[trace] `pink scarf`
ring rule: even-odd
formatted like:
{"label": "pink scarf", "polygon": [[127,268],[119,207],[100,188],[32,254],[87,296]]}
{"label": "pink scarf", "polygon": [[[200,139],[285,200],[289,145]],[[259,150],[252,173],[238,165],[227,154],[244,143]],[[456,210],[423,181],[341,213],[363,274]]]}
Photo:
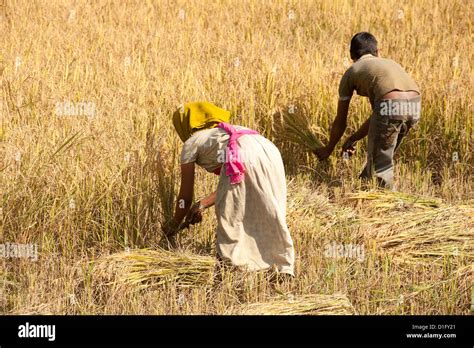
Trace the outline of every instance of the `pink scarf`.
{"label": "pink scarf", "polygon": [[227,153],[229,159],[226,158],[226,175],[230,176],[230,180],[231,184],[237,184],[241,182],[244,178],[245,167],[241,161],[238,151],[237,139],[243,135],[250,134],[259,134],[257,131],[244,129],[245,130],[237,130],[231,125],[224,122],[220,122],[217,127],[225,130],[230,136],[228,144]]}

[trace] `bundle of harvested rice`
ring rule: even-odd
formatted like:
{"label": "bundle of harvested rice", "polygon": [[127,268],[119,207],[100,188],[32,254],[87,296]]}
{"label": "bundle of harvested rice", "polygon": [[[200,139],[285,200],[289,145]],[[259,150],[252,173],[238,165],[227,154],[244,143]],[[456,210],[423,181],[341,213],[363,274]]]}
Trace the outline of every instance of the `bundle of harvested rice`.
{"label": "bundle of harvested rice", "polygon": [[397,254],[397,258],[409,261],[424,259],[441,259],[447,256],[466,258],[474,261],[474,227],[472,215],[474,209],[469,207],[466,211],[463,207],[447,207],[445,208],[438,208],[432,211],[414,212],[403,213],[399,216],[388,217],[385,222],[375,217],[365,219],[364,224],[372,226],[373,236],[381,247],[389,252]]}
{"label": "bundle of harvested rice", "polygon": [[246,306],[246,308],[240,313],[247,315],[349,315],[356,314],[355,310],[347,297],[341,294],[336,294],[332,295],[311,295],[291,296],[285,299],[278,298],[268,302],[254,303]]}
{"label": "bundle of harvested rice", "polygon": [[300,108],[296,108],[290,112],[286,112],[278,113],[276,116],[281,118],[274,121],[275,133],[278,138],[283,141],[289,141],[301,145],[311,151],[312,151],[323,146],[322,142],[317,138],[319,137],[327,139],[327,137],[321,128],[310,124],[309,118],[308,114],[303,112]]}
{"label": "bundle of harvested rice", "polygon": [[382,208],[394,208],[409,207],[430,208],[439,207],[441,203],[440,199],[421,197],[412,195],[400,192],[392,191],[375,191],[369,192],[365,191],[361,191],[356,193],[349,195],[349,199],[353,199],[368,200],[376,202],[375,207]]}
{"label": "bundle of harvested rice", "polygon": [[352,198],[369,200],[369,206],[376,208],[368,211],[359,221],[364,227],[363,232],[365,238],[372,239],[386,252],[393,254],[397,260],[405,262],[429,262],[442,261],[444,257],[452,256],[462,260],[474,261],[474,207],[466,205],[448,206],[437,200],[421,198],[404,194],[390,192],[382,193],[366,193],[352,194]]}
{"label": "bundle of harvested rice", "polygon": [[136,286],[140,289],[161,285],[171,282],[181,286],[197,286],[209,283],[212,279],[213,273],[216,263],[216,259],[209,256],[203,256],[184,253],[172,252],[160,249],[156,250],[142,249],[138,249],[109,255],[94,262],[95,274],[101,279],[105,280],[108,285],[113,284],[120,285],[122,284]]}

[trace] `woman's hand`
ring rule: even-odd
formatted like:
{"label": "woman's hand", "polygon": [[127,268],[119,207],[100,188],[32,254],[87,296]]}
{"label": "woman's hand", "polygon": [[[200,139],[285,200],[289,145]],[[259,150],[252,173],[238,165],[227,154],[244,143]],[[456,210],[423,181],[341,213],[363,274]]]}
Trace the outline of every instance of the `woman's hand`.
{"label": "woman's hand", "polygon": [[204,208],[201,202],[196,202],[190,209],[187,214],[185,221],[185,226],[193,225],[202,221],[202,212]]}
{"label": "woman's hand", "polygon": [[176,221],[175,219],[171,219],[165,223],[162,227],[163,234],[164,234],[166,238],[169,238],[174,236],[178,233],[180,225],[179,227],[179,225]]}

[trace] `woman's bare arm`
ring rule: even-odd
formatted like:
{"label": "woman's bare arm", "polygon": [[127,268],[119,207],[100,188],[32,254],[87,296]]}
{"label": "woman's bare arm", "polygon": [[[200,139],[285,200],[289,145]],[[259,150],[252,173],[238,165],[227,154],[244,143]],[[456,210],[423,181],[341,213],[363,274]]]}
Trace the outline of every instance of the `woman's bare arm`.
{"label": "woman's bare arm", "polygon": [[174,217],[175,222],[178,226],[180,224],[188,212],[192,204],[194,192],[194,183],[195,163],[189,163],[181,165],[181,181],[180,190],[177,199],[175,212]]}
{"label": "woman's bare arm", "polygon": [[200,200],[201,205],[205,208],[208,208],[214,205],[215,203],[216,198],[217,194],[217,191],[215,191],[211,193],[211,194]]}

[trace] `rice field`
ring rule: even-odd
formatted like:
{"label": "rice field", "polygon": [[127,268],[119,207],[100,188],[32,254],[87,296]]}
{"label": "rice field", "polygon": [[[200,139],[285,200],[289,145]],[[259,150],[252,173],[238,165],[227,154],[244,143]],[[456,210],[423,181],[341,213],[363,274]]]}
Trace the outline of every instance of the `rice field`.
{"label": "rice field", "polygon": [[[0,314],[449,314],[469,314],[472,307],[472,279],[474,247],[474,187],[472,74],[473,1],[375,1],[369,10],[365,2],[345,0],[261,1],[165,1],[54,1],[0,0],[0,254]],[[204,99],[232,112],[232,122],[258,130],[280,148],[286,166],[288,189],[287,218],[296,253],[296,278],[276,282],[269,271],[253,273],[217,265],[215,257],[215,221],[213,208],[205,212],[203,222],[182,232],[172,250],[161,245],[161,226],[171,215],[179,183],[179,158],[181,143],[172,126],[171,113],[182,103]],[[374,185],[364,185],[357,179],[365,158],[366,139],[358,144],[356,154],[348,160],[340,157],[340,145],[328,161],[319,162],[310,151],[326,141],[336,111],[338,82],[350,64],[349,41],[358,31],[370,31],[378,38],[381,55],[398,61],[414,78],[422,89],[421,124],[404,141],[396,158],[396,192],[377,191]],[[350,103],[347,136],[371,115],[369,102],[358,96]],[[216,188],[217,177],[197,170],[196,199]],[[24,253],[10,245],[37,246],[37,260]]]}

